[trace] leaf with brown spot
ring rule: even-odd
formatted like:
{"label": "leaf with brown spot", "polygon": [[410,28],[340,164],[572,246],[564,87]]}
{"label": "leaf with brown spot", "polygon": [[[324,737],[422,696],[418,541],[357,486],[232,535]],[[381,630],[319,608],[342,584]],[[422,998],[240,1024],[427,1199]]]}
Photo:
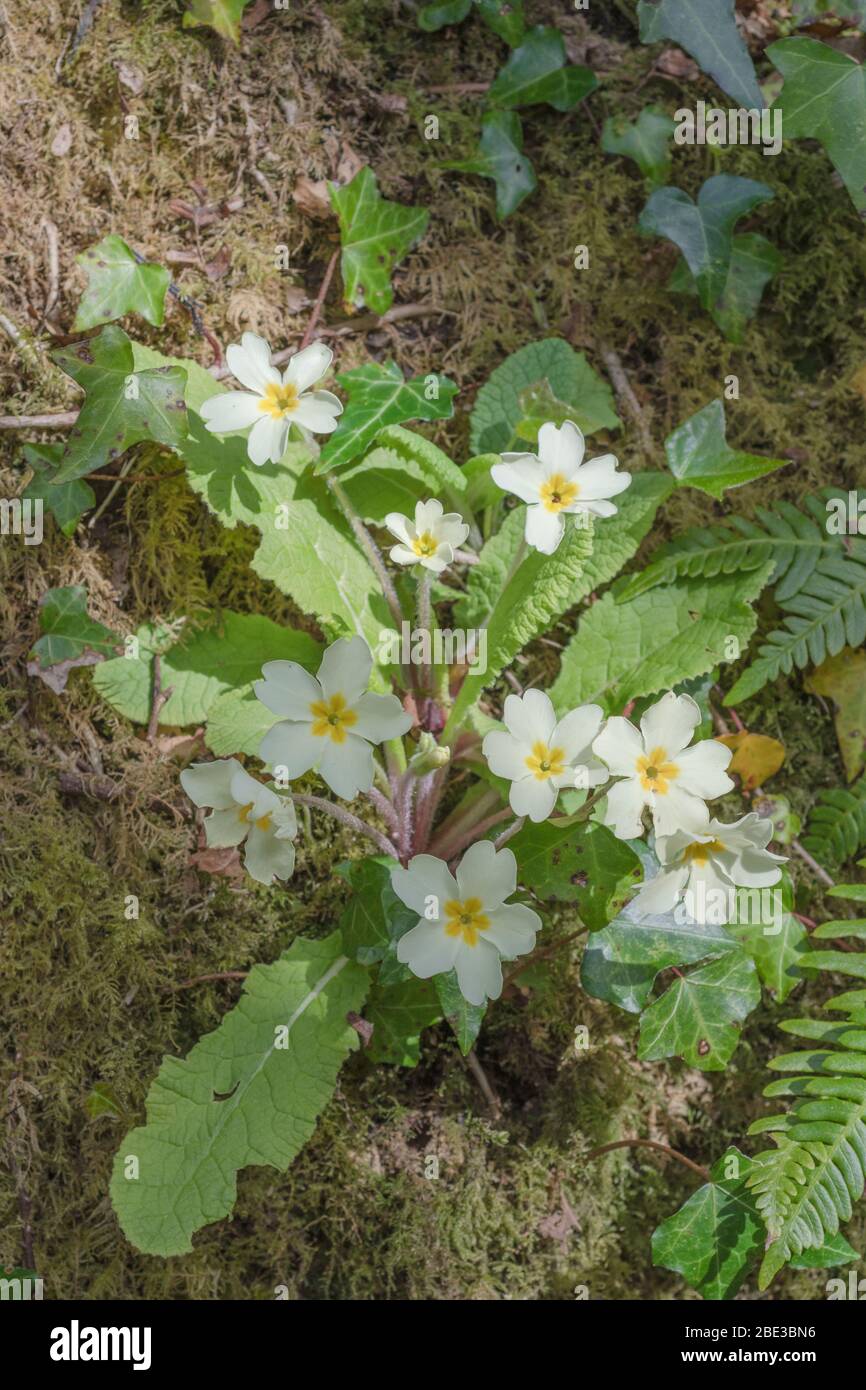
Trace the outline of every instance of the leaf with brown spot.
{"label": "leaf with brown spot", "polygon": [[733,750],[733,757],[727,771],[739,777],[744,791],[752,791],[771,777],[782,767],[786,755],[784,745],[776,739],[763,735],[750,733],[744,730],[735,734],[720,736],[716,740]]}

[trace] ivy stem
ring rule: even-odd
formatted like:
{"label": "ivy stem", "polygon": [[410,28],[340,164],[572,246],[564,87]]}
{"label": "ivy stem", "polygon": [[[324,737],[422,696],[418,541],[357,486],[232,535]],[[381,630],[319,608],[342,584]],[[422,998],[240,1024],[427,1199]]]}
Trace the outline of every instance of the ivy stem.
{"label": "ivy stem", "polygon": [[326,799],[313,795],[292,793],[290,799],[296,804],[322,810],[356,832],[364,835],[376,843],[382,852],[395,859],[400,860],[400,854],[391,840],[381,832],[345,809]]}
{"label": "ivy stem", "polygon": [[607,1153],[625,1147],[644,1147],[653,1149],[675,1159],[686,1166],[701,1177],[706,1182],[712,1181],[710,1172],[681,1153],[660,1142],[637,1138],[633,1138],[613,1142],[602,1146],[594,1150],[587,1156],[586,1161],[590,1161]]}

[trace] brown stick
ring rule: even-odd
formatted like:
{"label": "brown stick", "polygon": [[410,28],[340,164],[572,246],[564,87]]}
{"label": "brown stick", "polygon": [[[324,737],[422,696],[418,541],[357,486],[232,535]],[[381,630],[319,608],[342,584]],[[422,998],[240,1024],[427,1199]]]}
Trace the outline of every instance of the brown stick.
{"label": "brown stick", "polygon": [[301,340],[298,351],[303,350],[309,343],[319,317],[321,313],[340,253],[340,249],[338,247],[333,253],[329,261],[310,317]]}
{"label": "brown stick", "polygon": [[176,991],[192,987],[200,983],[244,979],[248,977],[249,971],[224,971],[205,974],[185,980],[167,987],[171,991]]}
{"label": "brown stick", "polygon": [[74,425],[78,417],[79,411],[72,411],[51,414],[31,415],[0,415],[0,429],[19,429],[31,428],[66,429]]}
{"label": "brown stick", "polygon": [[704,1181],[708,1182],[712,1180],[709,1170],[697,1164],[681,1153],[659,1142],[636,1138],[617,1141],[604,1145],[592,1151],[587,1157],[587,1162],[615,1150],[626,1147],[644,1147],[659,1151],[683,1164],[700,1176]]}
{"label": "brown stick", "polygon": [[155,652],[153,664],[152,702],[146,738],[150,744],[155,743],[158,731],[159,715],[173,693],[173,686],[162,690],[161,655]]}
{"label": "brown stick", "polygon": [[644,455],[648,458],[653,454],[653,443],[643,410],[631,386],[624,368],[617,353],[612,348],[602,348],[601,355],[612,381],[618,397],[635,423]]}
{"label": "brown stick", "polygon": [[464,1060],[468,1068],[477,1082],[494,1117],[498,1119],[502,1112],[502,1104],[497,1094],[485,1072],[473,1048],[466,1056]]}

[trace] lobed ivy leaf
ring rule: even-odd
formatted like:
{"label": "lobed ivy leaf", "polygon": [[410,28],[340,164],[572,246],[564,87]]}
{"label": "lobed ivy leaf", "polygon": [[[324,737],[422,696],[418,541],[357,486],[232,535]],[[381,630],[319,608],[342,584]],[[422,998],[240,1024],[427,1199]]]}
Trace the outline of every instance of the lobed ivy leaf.
{"label": "lobed ivy leaf", "polygon": [[744,950],[736,950],[675,980],[661,997],[641,1014],[638,1056],[640,1060],[655,1060],[678,1055],[689,1065],[705,1070],[722,1071],[739,1043],[739,1023],[760,1003],[760,988],[754,962]]}
{"label": "lobed ivy leaf", "polygon": [[620,713],[627,701],[668,689],[728,661],[732,637],[740,650],[744,649],[756,627],[756,616],[750,605],[763,589],[772,571],[772,563],[741,575],[683,581],[649,591],[620,604],[609,592],[583,613],[577,631],[562,656],[560,673],[549,693],[559,714],[586,702],[600,703],[608,713]]}
{"label": "lobed ivy leaf", "polygon": [[251,1164],[265,1165],[284,1172],[315,1129],[317,1119],[333,1093],[340,1066],[359,1041],[346,1016],[361,1009],[368,989],[368,974],[344,954],[339,931],[318,942],[299,938],[272,964],[252,967],[238,1005],[184,1059],[167,1055],[148,1094],[146,1123],[127,1134],[115,1158],[111,1187],[112,1200],[121,1228],[137,1250],[166,1257],[190,1251],[194,1232],[230,1214],[236,1198],[238,1170]]}
{"label": "lobed ivy leaf", "polygon": [[519,43],[525,30],[523,10],[523,0],[443,0],[443,2],[424,5],[418,16],[419,27],[428,32],[433,32],[443,27],[461,22],[467,17],[474,6],[488,27],[512,47]]}
{"label": "lobed ivy leaf", "polygon": [[373,1034],[367,1054],[371,1061],[388,1063],[405,1067],[415,1067],[420,1059],[420,1040],[423,1030],[442,1020],[443,1010],[433,979],[424,980],[414,977],[402,982],[386,986],[377,981],[372,988],[365,1015],[368,1021],[373,1024]]}
{"label": "lobed ivy leaf", "polygon": [[240,24],[243,12],[251,0],[187,0],[187,8],[183,16],[183,28],[203,26],[210,27],[221,37],[229,40],[237,45],[240,41]]}
{"label": "lobed ivy leaf", "polygon": [[[136,723],[147,723],[151,711],[154,652],[160,652],[162,690],[173,690],[160,712],[160,724],[183,726],[200,724],[209,718],[211,707],[220,695],[240,687],[246,692],[260,676],[263,663],[277,659],[291,660],[314,672],[319,666],[323,648],[305,632],[285,627],[260,614],[240,614],[226,611],[204,630],[184,633],[177,642],[166,641],[166,629],[147,624],[137,630],[137,656],[122,656],[104,663],[94,674],[94,684],[99,693],[124,717]],[[266,728],[276,720],[266,710]]]}
{"label": "lobed ivy leaf", "polygon": [[651,105],[642,109],[635,122],[629,122],[625,116],[617,115],[606,119],[603,128],[601,145],[605,153],[627,157],[635,162],[652,189],[667,184],[672,166],[670,148],[675,126],[674,121],[660,108]]}
{"label": "lobed ivy leaf", "polygon": [[317,475],[352,461],[364,452],[383,428],[410,420],[434,420],[450,418],[453,413],[453,399],[458,389],[455,383],[443,375],[431,374],[406,380],[399,366],[390,360],[384,364],[371,363],[338,375],[337,381],[349,398],[337,428],[323,449],[314,470]]}
{"label": "lobed ivy leaf", "polygon": [[390,274],[425,231],[430,217],[427,209],[410,207],[387,201],[379,193],[376,177],[370,166],[363,166],[349,183],[342,187],[333,183],[329,184],[331,202],[339,220],[342,250],[341,263],[345,302],[349,312],[364,306],[376,314],[384,314],[394,301]]}
{"label": "lobed ivy leaf", "polygon": [[[743,341],[747,324],[756,316],[765,287],[781,268],[783,255],[765,238],[757,233],[733,235],[727,279],[720,296],[709,308],[711,317],[727,339],[737,345]],[[699,294],[696,281],[684,259],[680,259],[668,283],[669,290],[695,296]]]}
{"label": "lobed ivy leaf", "polygon": [[73,535],[82,515],[95,505],[95,494],[89,485],[79,480],[58,484],[54,480],[58,471],[64,448],[63,444],[34,444],[23,447],[24,462],[33,469],[33,476],[22,494],[22,500],[41,501],[43,505],[54,517],[62,533],[68,537]]}
{"label": "lobed ivy leaf", "polygon": [[735,20],[735,0],[639,0],[640,42],[648,44],[669,39],[687,51],[706,73],[712,77],[721,88],[739,104],[748,108],[761,108],[764,104],[749,51],[737,28]]}
{"label": "lobed ivy leaf", "polygon": [[570,411],[569,415],[587,436],[603,429],[617,429],[621,423],[615,412],[611,389],[580,354],[561,338],[550,338],[529,344],[510,355],[496,368],[479,392],[471,415],[470,446],[474,454],[501,453],[520,449],[527,442],[518,434],[518,426],[543,402],[546,407],[552,397]]}
{"label": "lobed ivy leaf", "polygon": [[[664,237],[679,247],[695,285],[702,308],[712,310],[724,296],[729,282],[733,252],[733,229],[738,219],[760,204],[774,197],[773,190],[764,183],[727,174],[718,174],[706,180],[699,191],[696,204],[682,189],[669,187],[661,188],[652,193],[641,214],[638,225],[641,231]],[[728,313],[732,312],[729,298]]]}
{"label": "lobed ivy leaf", "polygon": [[520,119],[516,112],[495,110],[486,112],[482,120],[482,131],[478,144],[478,153],[469,159],[444,162],[442,166],[445,170],[479,175],[494,180],[496,187],[496,217],[501,221],[510,215],[538,186],[533,164],[523,153],[523,131]]}
{"label": "lobed ivy leaf", "polygon": [[518,861],[520,883],[541,898],[576,903],[582,920],[591,931],[602,929],[620,912],[642,876],[640,861],[628,844],[618,839],[604,826],[590,821],[576,824],[569,821],[527,823],[509,843]]}
{"label": "lobed ivy leaf", "polygon": [[599,85],[591,69],[577,65],[568,65],[564,39],[558,29],[540,25],[527,31],[490,87],[487,98],[492,105],[508,109],[544,103],[561,112],[568,112]]}
{"label": "lobed ivy leaf", "polygon": [[749,454],[731,448],[726,441],[725,409],[722,400],[718,399],[711,402],[677,428],[665,441],[665,450],[669,469],[679,485],[694,487],[717,499],[727,490],[754,480],[787,465],[789,460]]}
{"label": "lobed ivy leaf", "polygon": [[171,279],[169,271],[157,264],[138,260],[122,237],[111,234],[75,257],[88,276],[88,286],[79,304],[73,326],[73,331],[86,330],[119,318],[129,313],[138,313],[154,326],[162,326],[164,319],[165,299]]}
{"label": "lobed ivy leaf", "polygon": [[658,1226],[652,1236],[652,1258],[654,1266],[670,1269],[682,1275],[686,1282],[707,1300],[732,1299],[762,1252],[765,1238],[764,1226],[753,1195],[746,1186],[746,1180],[753,1165],[751,1160],[732,1146],[712,1168],[710,1181],[697,1190],[677,1212]]}
{"label": "lobed ivy leaf", "polygon": [[87,591],[83,585],[49,589],[41,598],[39,616],[42,635],[36,642],[31,652],[32,661],[28,665],[28,673],[37,675],[57,693],[64,691],[70,669],[96,664],[115,654],[121,643],[119,636],[104,625],[91,618],[87,611]]}
{"label": "lobed ivy leaf", "polygon": [[469,1003],[463,996],[459,988],[456,971],[452,970],[446,974],[434,976],[434,981],[443,1013],[455,1035],[461,1052],[464,1056],[468,1054],[476,1041],[487,1010],[487,1003],[477,1006]]}
{"label": "lobed ivy leaf", "polygon": [[99,335],[51,353],[53,360],[87,392],[85,401],[68,439],[53,483],[70,482],[98,470],[119,457],[133,444],[149,438],[175,448],[187,434],[187,417],[184,396],[186,373],[183,367],[164,366],[143,370],[135,370],[131,340],[118,326],[111,324],[103,327]]}
{"label": "lobed ivy leaf", "polygon": [[820,142],[843,181],[861,217],[866,215],[866,71],[860,63],[847,54],[811,38],[800,36],[781,40],[768,47],[767,54],[784,78],[782,94],[773,105],[780,110],[784,136],[794,138],[814,138]]}

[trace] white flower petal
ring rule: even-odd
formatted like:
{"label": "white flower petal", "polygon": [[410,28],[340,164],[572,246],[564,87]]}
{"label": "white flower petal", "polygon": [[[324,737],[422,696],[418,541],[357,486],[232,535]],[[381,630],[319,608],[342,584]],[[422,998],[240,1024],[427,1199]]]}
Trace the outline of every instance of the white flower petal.
{"label": "white flower petal", "polygon": [[290,838],[278,838],[272,830],[264,831],[254,824],[247,838],[244,855],[244,863],[246,871],[255,880],[266,885],[271,884],[274,879],[287,880],[293,872],[295,860],[295,847]]}
{"label": "white flower petal", "polygon": [[457,954],[455,964],[459,988],[463,996],[469,1003],[479,1006],[483,1004],[486,998],[497,999],[501,993],[503,980],[499,953],[494,945],[485,941],[482,935],[475,947],[462,945]]}
{"label": "white flower petal", "polygon": [[454,966],[461,944],[461,937],[448,935],[443,927],[422,920],[399,939],[396,950],[398,960],[407,965],[417,977],[424,979],[450,971]]}
{"label": "white flower petal", "polygon": [[607,792],[604,822],[618,838],[631,839],[640,837],[643,829],[641,815],[643,809],[647,802],[647,797],[638,778],[634,777],[614,784]]}
{"label": "white flower petal", "polygon": [[374,768],[372,746],[363,739],[350,732],[343,742],[337,744],[327,736],[319,740],[324,746],[318,765],[319,775],[338,796],[351,801],[361,792],[369,791],[373,784]]}
{"label": "white flower petal", "polygon": [[386,528],[405,546],[410,546],[415,536],[415,530],[414,523],[405,515],[395,512],[391,512],[386,515],[384,520]]}
{"label": "white flower petal", "polygon": [[564,750],[567,761],[572,762],[579,759],[587,762],[594,739],[598,737],[603,719],[603,709],[595,704],[587,704],[570,711],[556,725],[551,735],[551,744]]}
{"label": "white flower petal", "polygon": [[671,869],[661,868],[654,878],[645,883],[629,905],[643,915],[663,914],[671,910],[677,903],[685,887],[689,877],[688,866],[682,865]]}
{"label": "white flower petal", "polygon": [[667,783],[667,791],[663,794],[657,792],[649,794],[653,815],[654,830],[657,836],[668,836],[683,828],[696,830],[700,827],[705,810],[702,801],[686,790],[678,778]]}
{"label": "white flower petal", "polygon": [[541,504],[528,506],[526,510],[525,527],[525,541],[544,555],[554,554],[560,543],[564,532],[563,512],[551,512]]}
{"label": "white flower petal", "polygon": [[247,392],[224,392],[212,396],[202,403],[199,413],[211,432],[225,433],[246,428],[256,423],[262,416],[260,405],[261,397]]}
{"label": "white flower petal", "polygon": [[[438,922],[444,921],[445,903],[460,897],[456,881],[444,861],[432,855],[424,854],[412,857],[407,868],[396,868],[391,870],[391,886],[402,902],[427,920]],[[427,918],[428,903],[435,911],[435,917]],[[435,899],[435,903],[430,904],[430,899]]]}
{"label": "white flower petal", "polygon": [[581,501],[593,501],[612,498],[627,489],[631,481],[631,473],[618,470],[616,457],[609,454],[598,456],[585,462],[580,468],[575,480],[579,485]]}
{"label": "white flower petal", "polygon": [[630,721],[620,716],[615,716],[608,719],[606,725],[592,744],[592,750],[595,755],[603,760],[613,774],[619,776],[634,776],[637,769],[637,760],[644,755],[643,742],[638,731]]}
{"label": "white flower petal", "polygon": [[392,560],[396,563],[407,565],[414,565],[419,563],[419,558],[413,550],[404,545],[397,545],[392,547],[389,553]]}
{"label": "white flower petal", "polygon": [[337,428],[338,422],[337,414],[330,403],[320,400],[308,395],[300,398],[296,407],[289,418],[291,423],[299,425],[313,433],[324,434],[332,433]]}
{"label": "white flower petal", "polygon": [[468,537],[470,527],[463,520],[459,513],[447,513],[441,520],[437,528],[437,536],[441,542],[449,545],[454,549],[460,548]]}
{"label": "white flower petal", "polygon": [[503,710],[503,719],[510,733],[521,742],[527,744],[527,751],[531,751],[532,745],[539,740],[548,743],[556,726],[556,717],[551,700],[545,692],[535,689],[529,689],[522,697],[512,694],[506,698]]}
{"label": "white flower petal", "polygon": [[421,567],[435,574],[441,574],[453,561],[453,551],[450,545],[444,544],[439,544],[434,555],[424,557],[419,560]]}
{"label": "white flower petal", "polygon": [[678,754],[675,759],[680,772],[677,781],[682,789],[704,799],[713,799],[733,789],[734,782],[727,774],[726,769],[731,760],[732,750],[711,737]]}
{"label": "white flower petal", "polygon": [[342,695],[350,706],[354,706],[368,687],[373,663],[369,646],[361,636],[354,636],[350,638],[340,638],[326,649],[317,674],[325,698],[329,699],[336,695]]}
{"label": "white flower petal", "polygon": [[280,808],[281,800],[276,793],[253,777],[240,766],[232,777],[231,791],[234,802],[239,806],[251,805],[251,820],[257,819]]}
{"label": "white flower petal", "polygon": [[307,391],[328,372],[333,358],[333,351],[321,342],[315,342],[291,356],[283,375],[283,384],[292,383],[300,394]]}
{"label": "white flower petal", "polygon": [[[592,516],[604,519],[617,514],[618,509],[614,503],[604,500],[582,502],[579,500],[572,506],[563,510],[570,512],[583,512]],[[576,517],[576,525],[579,530],[580,524]]]}
{"label": "white flower petal", "polygon": [[511,454],[502,456],[505,462],[491,466],[491,478],[502,490],[513,494],[526,503],[539,502],[540,488],[545,479],[545,473],[534,454]]}
{"label": "white flower petal", "polygon": [[285,767],[288,779],[292,780],[315,768],[321,755],[324,739],[312,735],[310,723],[299,723],[283,720],[276,724],[263,737],[259,746],[259,758],[271,768]]}
{"label": "white flower petal", "polygon": [[232,779],[236,772],[242,770],[242,766],[237,759],[232,758],[206,763],[197,763],[183,770],[180,775],[180,782],[186,794],[197,807],[212,807],[218,809],[227,809],[235,804],[231,791]]}
{"label": "white flower petal", "polygon": [[521,904],[505,904],[488,913],[491,926],[484,932],[484,940],[492,943],[506,959],[511,960],[534,949],[536,935],[542,926],[541,917],[531,909]]}
{"label": "white flower petal", "polygon": [[420,500],[415,505],[415,527],[418,534],[428,532],[438,533],[439,524],[443,516],[444,510],[442,503],[436,499],[431,499],[426,501]]}
{"label": "white flower petal", "polygon": [[265,664],[262,669],[263,680],[255,682],[253,687],[256,698],[275,714],[294,720],[309,721],[314,717],[310,708],[311,704],[322,700],[322,689],[317,679],[296,662],[287,660],[274,660]]}
{"label": "white flower petal", "polygon": [[222,848],[234,847],[242,842],[248,833],[250,826],[248,822],[241,819],[240,808],[234,806],[230,809],[215,811],[204,820],[206,842],[209,847]]}
{"label": "white flower petal", "polygon": [[640,722],[647,754],[660,746],[671,760],[691,742],[695,729],[701,722],[700,708],[690,696],[668,692],[645,711]]}
{"label": "white flower petal", "polygon": [[367,692],[353,706],[358,721],[352,726],[352,732],[374,744],[379,744],[390,739],[400,737],[408,731],[412,724],[412,716],[405,711],[399,699],[392,695],[383,695]]}
{"label": "white flower petal", "polygon": [[514,737],[510,732],[496,730],[485,734],[482,745],[482,752],[491,771],[497,776],[506,778],[512,781],[531,775],[526,760],[531,754],[531,745]]}
{"label": "white flower petal", "polygon": [[547,473],[560,473],[567,478],[572,478],[580,467],[585,451],[585,440],[582,432],[574,422],[568,420],[558,427],[552,422],[546,422],[540,427],[538,435],[538,456]]}
{"label": "white flower petal", "polygon": [[500,904],[516,890],[516,858],[510,849],[505,848],[497,852],[490,840],[477,842],[466,851],[456,871],[456,876],[462,900],[473,897],[479,897],[487,908],[494,907]]}
{"label": "white flower petal", "polygon": [[288,425],[282,420],[265,414],[253,425],[247,440],[247,452],[250,459],[256,466],[262,466],[269,462],[279,463],[285,450],[288,433]]}
{"label": "white flower petal", "polygon": [[268,384],[281,384],[280,372],[272,366],[270,348],[266,340],[249,330],[242,335],[241,343],[229,345],[226,351],[226,361],[231,373],[243,386],[259,395],[263,395]]}
{"label": "white flower petal", "polygon": [[522,779],[513,781],[509,796],[511,808],[517,816],[528,816],[535,824],[550,817],[556,803],[558,791],[553,778],[539,779],[530,774]]}

